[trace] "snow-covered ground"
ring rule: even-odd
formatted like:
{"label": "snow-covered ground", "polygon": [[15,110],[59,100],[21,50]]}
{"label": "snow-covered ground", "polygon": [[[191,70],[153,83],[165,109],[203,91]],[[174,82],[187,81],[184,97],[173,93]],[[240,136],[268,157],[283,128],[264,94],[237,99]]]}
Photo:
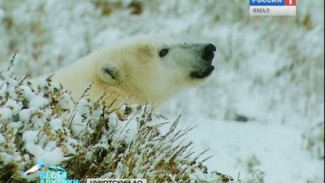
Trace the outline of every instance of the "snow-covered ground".
{"label": "snow-covered ground", "polygon": [[215,71],[205,85],[182,93],[161,107],[159,112],[172,119],[181,114],[181,127],[196,126],[186,137],[195,144],[197,153],[209,148],[207,155],[214,155],[206,163],[210,169],[244,178],[259,171],[264,171],[266,183],[298,183],[308,182],[319,183],[324,182],[324,130],[324,4],[324,0],[297,1],[297,17],[249,17],[248,1],[239,0],[227,1],[215,0],[161,1],[103,0],[57,1],[31,0],[27,1],[15,0],[0,0],[0,65],[2,70],[13,53],[17,51],[15,70],[17,74],[34,76],[49,72],[72,62],[103,45],[112,44],[121,38],[147,33],[171,34],[183,39],[214,43],[217,47],[216,57],[214,61]]}

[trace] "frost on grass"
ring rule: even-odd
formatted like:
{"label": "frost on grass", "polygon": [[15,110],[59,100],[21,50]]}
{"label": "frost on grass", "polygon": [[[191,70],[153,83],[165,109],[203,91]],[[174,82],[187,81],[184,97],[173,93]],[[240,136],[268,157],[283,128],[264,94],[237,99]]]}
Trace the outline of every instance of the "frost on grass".
{"label": "frost on grass", "polygon": [[[0,182],[37,181],[37,176],[23,177],[23,173],[41,159],[47,164],[63,166],[68,172],[68,177],[76,179],[97,178],[145,178],[153,182],[237,182],[231,177],[215,171],[209,172],[204,164],[204,153],[192,152],[193,144],[185,141],[184,136],[191,129],[177,130],[178,119],[171,123],[164,117],[154,113],[150,106],[127,106],[123,105],[118,109],[113,109],[103,104],[101,100],[91,101],[86,97],[87,93],[77,102],[73,101],[69,93],[60,86],[51,82],[51,78],[48,78],[38,86],[33,88],[30,83],[23,78],[18,78],[12,74],[10,69],[0,72]],[[167,125],[168,129],[164,131]]]}

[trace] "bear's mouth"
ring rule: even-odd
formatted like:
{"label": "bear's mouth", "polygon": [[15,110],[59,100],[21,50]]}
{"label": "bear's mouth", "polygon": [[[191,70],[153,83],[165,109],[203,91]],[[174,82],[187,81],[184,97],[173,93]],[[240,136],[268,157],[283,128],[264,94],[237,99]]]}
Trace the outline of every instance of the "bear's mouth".
{"label": "bear's mouth", "polygon": [[210,65],[212,66],[210,66],[202,72],[196,71],[191,72],[190,76],[193,78],[201,79],[204,78],[208,77],[213,71],[214,70],[214,66]]}

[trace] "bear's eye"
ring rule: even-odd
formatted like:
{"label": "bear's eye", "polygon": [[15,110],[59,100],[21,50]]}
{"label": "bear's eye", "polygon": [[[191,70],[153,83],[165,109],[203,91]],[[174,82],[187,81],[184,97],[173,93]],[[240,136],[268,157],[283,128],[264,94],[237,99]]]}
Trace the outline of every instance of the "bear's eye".
{"label": "bear's eye", "polygon": [[159,52],[159,56],[162,57],[166,56],[168,54],[169,50],[170,49],[165,48],[163,49]]}

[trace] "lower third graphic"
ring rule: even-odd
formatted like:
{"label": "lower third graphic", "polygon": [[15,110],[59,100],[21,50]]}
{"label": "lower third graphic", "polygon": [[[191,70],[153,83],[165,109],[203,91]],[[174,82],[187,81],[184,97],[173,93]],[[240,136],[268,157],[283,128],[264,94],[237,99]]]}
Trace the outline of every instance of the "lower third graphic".
{"label": "lower third graphic", "polygon": [[[77,179],[67,179],[67,172],[64,168],[57,166],[48,165],[42,160],[38,160],[37,164],[32,167],[24,173],[24,175],[25,177],[29,175],[33,174],[39,171],[39,173],[40,183],[65,183],[63,182],[70,183],[79,183],[79,180]],[[47,170],[48,171],[43,171],[42,168]]]}
{"label": "lower third graphic", "polygon": [[250,15],[253,16],[296,16],[296,0],[249,0],[250,8]]}

